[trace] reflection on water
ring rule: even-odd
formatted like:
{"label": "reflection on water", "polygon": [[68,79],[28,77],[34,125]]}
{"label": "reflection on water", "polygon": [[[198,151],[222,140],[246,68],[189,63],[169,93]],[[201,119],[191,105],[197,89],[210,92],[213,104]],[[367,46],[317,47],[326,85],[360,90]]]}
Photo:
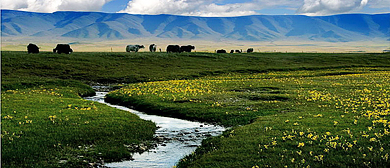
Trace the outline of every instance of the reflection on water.
{"label": "reflection on water", "polygon": [[130,161],[117,162],[105,164],[108,167],[128,168],[147,167],[156,167],[160,168],[169,167],[173,167],[180,159],[189,154],[190,154],[201,144],[202,140],[208,137],[220,135],[225,129],[224,127],[205,124],[204,123],[194,122],[178,119],[153,115],[150,115],[134,110],[122,106],[114,105],[104,102],[104,97],[108,92],[97,92],[96,96],[84,98],[86,99],[100,102],[116,108],[134,113],[144,120],[150,120],[156,123],[159,128],[156,132],[155,136],[162,142],[156,148],[141,154],[136,153],[132,156],[134,160]]}

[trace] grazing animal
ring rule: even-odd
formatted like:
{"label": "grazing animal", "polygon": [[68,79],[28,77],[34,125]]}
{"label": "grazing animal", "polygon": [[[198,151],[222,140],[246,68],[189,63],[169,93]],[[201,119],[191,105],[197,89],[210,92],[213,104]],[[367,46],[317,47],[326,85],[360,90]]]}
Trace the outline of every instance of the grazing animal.
{"label": "grazing animal", "polygon": [[57,44],[56,48],[53,49],[53,53],[57,53],[60,54],[62,53],[69,54],[73,52],[73,50],[71,49],[69,44]]}
{"label": "grazing animal", "polygon": [[149,47],[150,52],[156,52],[156,49],[157,45],[153,44],[152,43]]}
{"label": "grazing animal", "polygon": [[251,53],[255,50],[252,48],[248,48],[247,51],[247,53]]}
{"label": "grazing animal", "polygon": [[176,52],[180,53],[181,51],[180,50],[180,46],[178,45],[168,45],[167,47],[167,51],[166,49],[167,53],[173,52],[172,53]]}
{"label": "grazing animal", "polygon": [[236,53],[241,53],[241,51],[239,50],[235,50]]}
{"label": "grazing animal", "polygon": [[27,50],[29,54],[32,53],[39,53],[39,47],[36,45],[31,43],[27,46]]}
{"label": "grazing animal", "polygon": [[218,50],[215,52],[220,53],[227,53],[226,50],[220,49],[222,50]]}
{"label": "grazing animal", "polygon": [[192,52],[190,51],[195,49],[195,46],[189,45],[185,46],[181,46],[180,49],[181,52]]}
{"label": "grazing animal", "polygon": [[126,52],[137,52],[140,50],[138,49],[146,48],[142,45],[127,45],[126,50]]}
{"label": "grazing animal", "polygon": [[234,53],[234,50],[231,50],[230,53]]}

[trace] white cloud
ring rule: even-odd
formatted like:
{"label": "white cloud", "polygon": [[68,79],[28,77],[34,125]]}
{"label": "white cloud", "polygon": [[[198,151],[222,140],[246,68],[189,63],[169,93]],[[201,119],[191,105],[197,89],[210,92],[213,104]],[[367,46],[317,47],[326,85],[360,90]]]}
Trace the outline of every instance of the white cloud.
{"label": "white cloud", "polygon": [[147,0],[149,1],[143,0],[133,0],[128,2],[128,5],[126,9],[119,12],[123,12],[135,14],[155,14],[170,13],[174,14],[181,13],[191,10],[195,10],[196,6],[197,6],[203,3],[203,1],[199,1],[199,2],[195,1],[177,0]]}
{"label": "white cloud", "polygon": [[182,15],[195,16],[216,17],[237,16],[250,15],[261,14],[257,12],[262,9],[273,8],[288,8],[289,11],[292,8],[299,8],[303,4],[303,0],[248,0],[242,1],[236,0],[238,3],[232,3],[226,4],[222,3],[226,0],[132,0],[128,2],[126,9],[119,11],[120,13],[141,14],[167,14]]}
{"label": "white cloud", "polygon": [[235,16],[254,15],[258,13],[254,11],[254,10],[253,6],[248,3],[238,4],[237,4],[217,5],[213,3],[212,4],[208,4],[200,7],[199,9],[185,13],[182,14],[185,15],[199,16],[210,17],[226,17]]}
{"label": "white cloud", "polygon": [[119,11],[122,13],[141,14],[173,14],[178,15],[201,16],[238,16],[245,15],[256,14],[254,6],[249,3],[238,3],[234,4],[218,5],[212,2],[214,0],[147,0],[133,0],[128,3],[126,10]]}
{"label": "white cloud", "polygon": [[2,0],[1,4],[1,8],[4,9],[16,9],[27,8],[27,2],[24,0]]}
{"label": "white cloud", "polygon": [[[390,0],[241,0],[235,0],[237,3],[226,3],[226,0],[129,0],[126,9],[118,12],[122,13],[139,14],[172,14],[177,15],[200,16],[216,17],[217,16],[238,16],[260,14],[263,9],[270,11],[274,9],[277,11],[293,11],[297,9],[295,13],[309,15],[327,15],[363,11],[363,7],[371,9],[371,12],[377,10],[373,8],[381,8],[382,11],[389,7],[390,10]],[[111,1],[117,1],[115,0],[2,0],[2,9],[8,9],[38,12],[72,11],[101,11],[102,6]]]}
{"label": "white cloud", "polygon": [[2,9],[22,10],[26,11],[41,12],[47,12],[64,11],[68,10],[73,11],[99,11],[104,4],[112,0],[2,0]]}
{"label": "white cloud", "polygon": [[297,13],[305,14],[306,15],[325,15],[336,14],[345,13],[361,9],[368,4],[368,0],[304,0],[304,3],[302,7],[297,10]]}
{"label": "white cloud", "polygon": [[303,4],[303,0],[255,0],[253,1],[254,5],[264,7],[262,8],[276,7],[280,6],[291,7],[298,7]]}

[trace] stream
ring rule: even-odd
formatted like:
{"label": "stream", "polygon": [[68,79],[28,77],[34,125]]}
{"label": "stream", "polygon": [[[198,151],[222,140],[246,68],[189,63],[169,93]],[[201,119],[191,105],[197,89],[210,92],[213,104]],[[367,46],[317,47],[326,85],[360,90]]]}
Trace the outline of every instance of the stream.
{"label": "stream", "polygon": [[133,160],[119,162],[107,163],[103,166],[109,167],[122,168],[136,168],[151,167],[166,168],[175,166],[179,160],[195,151],[196,148],[201,145],[201,141],[211,136],[217,136],[223,134],[221,133],[227,129],[225,127],[206,124],[205,123],[195,122],[185,120],[146,114],[123,106],[113,105],[105,102],[104,97],[109,92],[96,92],[96,96],[91,97],[87,97],[84,99],[94,101],[105,104],[123,110],[128,111],[137,115],[144,120],[150,120],[154,122],[158,128],[156,131],[155,136],[161,143],[158,144],[156,148],[150,150],[142,153],[133,153]]}

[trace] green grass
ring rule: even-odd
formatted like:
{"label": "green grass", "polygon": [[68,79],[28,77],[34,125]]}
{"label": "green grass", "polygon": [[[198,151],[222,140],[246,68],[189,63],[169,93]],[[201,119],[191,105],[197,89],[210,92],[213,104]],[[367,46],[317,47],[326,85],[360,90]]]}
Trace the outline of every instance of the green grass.
{"label": "green grass", "polygon": [[287,54],[283,53],[220,54],[210,53],[184,53],[178,54],[156,53],[73,53],[69,55],[48,53],[32,54],[28,54],[25,52],[2,52],[2,90],[8,89],[12,85],[19,84],[23,87],[34,86],[56,79],[62,79],[66,80],[71,79],[89,83],[96,82],[108,84],[113,83],[132,83],[150,81],[168,80],[177,79],[193,79],[204,76],[232,73],[251,73],[266,72],[272,70],[277,71],[307,69],[319,69],[333,67],[356,67],[367,66],[374,67],[390,65],[389,54],[332,54],[310,53],[306,54],[298,53]]}
{"label": "green grass", "polygon": [[[137,116],[127,112],[114,109],[105,105],[81,99],[78,90],[81,88],[65,87],[42,87],[33,89],[11,90],[3,91],[1,95],[2,103],[2,167],[84,167],[90,163],[99,162],[102,160],[109,161],[117,160],[130,157],[130,153],[124,145],[128,145],[144,143],[153,139],[155,126],[152,122],[142,120]],[[61,160],[66,161],[61,164]]]}
{"label": "green grass", "polygon": [[[155,128],[153,123],[141,120],[134,115],[81,99],[80,96],[90,95],[94,93],[87,84],[135,83],[110,94],[107,99],[126,105],[133,105],[150,113],[215,123],[234,127],[222,136],[209,139],[192,155],[185,158],[180,162],[179,167],[266,167],[267,165],[275,167],[301,167],[305,166],[318,167],[328,166],[335,167],[388,167],[389,139],[383,124],[372,125],[374,122],[385,122],[388,113],[374,114],[381,119],[365,116],[367,110],[389,110],[388,105],[380,102],[388,100],[388,73],[390,65],[390,54],[324,54],[318,53],[302,54],[266,53],[234,54],[194,53],[171,54],[161,53],[73,53],[69,55],[61,55],[49,53],[29,54],[22,52],[2,52],[2,134],[2,167],[73,167],[77,165],[84,166],[101,158],[105,160],[116,160],[129,157],[129,152],[123,145],[144,143],[152,138]],[[328,142],[339,135],[336,149]],[[319,136],[316,140],[307,139],[310,134]],[[366,99],[372,103],[370,107],[364,103]],[[294,136],[293,140],[285,139],[289,135]],[[344,148],[353,142],[351,149]],[[298,147],[301,142],[306,145]],[[332,133],[325,138],[327,132]]]}
{"label": "green grass", "polygon": [[213,122],[234,127],[222,136],[209,139],[193,154],[182,159],[178,167],[283,167],[364,167],[368,166],[379,167],[388,167],[390,163],[388,159],[390,151],[390,137],[388,117],[390,113],[390,68],[349,68],[343,69],[309,70],[261,73],[257,74],[232,74],[223,76],[202,78],[194,80],[179,80],[132,84],[109,94],[108,99],[122,102],[152,111],[160,115],[177,116],[194,120]]}

